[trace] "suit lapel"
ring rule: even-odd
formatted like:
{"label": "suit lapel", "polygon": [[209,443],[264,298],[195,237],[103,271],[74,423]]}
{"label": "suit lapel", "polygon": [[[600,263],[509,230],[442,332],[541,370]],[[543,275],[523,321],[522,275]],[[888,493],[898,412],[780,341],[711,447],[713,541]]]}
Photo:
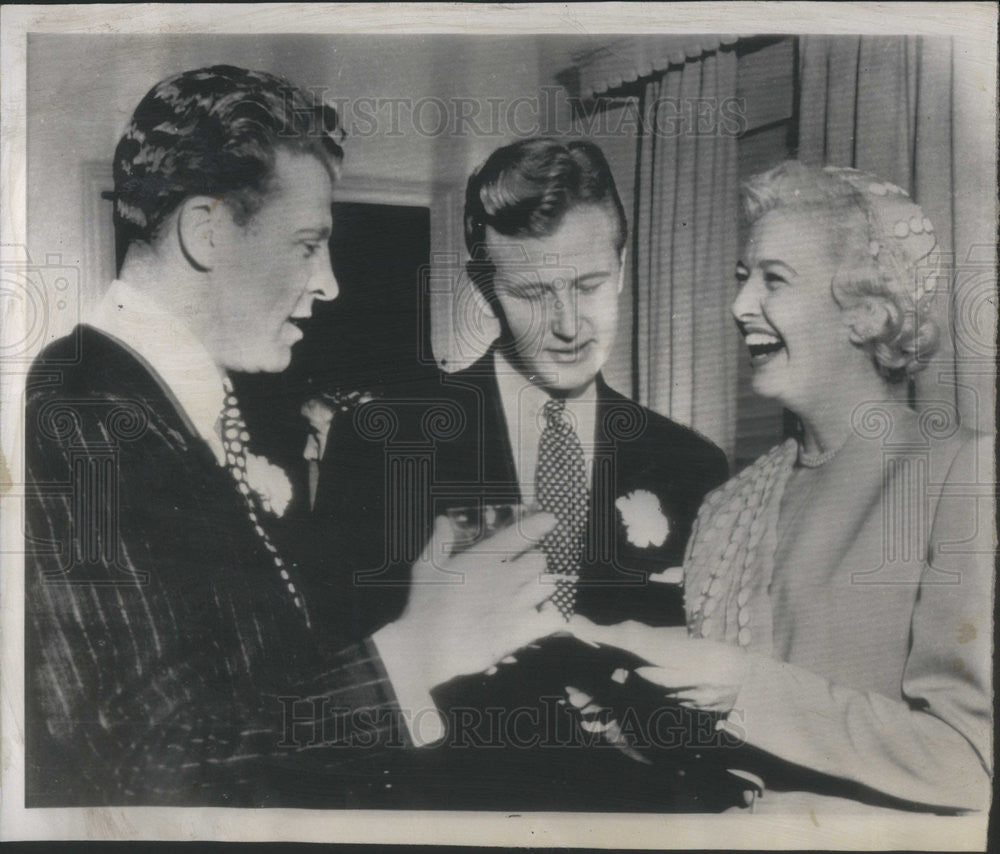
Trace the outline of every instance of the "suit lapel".
{"label": "suit lapel", "polygon": [[95,327],[81,325],[81,346],[91,360],[100,365],[101,374],[120,378],[119,392],[138,401],[163,422],[168,434],[184,452],[192,454],[207,468],[219,468],[214,452],[200,436],[172,393],[157,373],[138,356],[112,336]]}
{"label": "suit lapel", "polygon": [[439,446],[440,462],[444,471],[464,473],[464,480],[474,476],[476,489],[485,501],[519,502],[523,500],[518,480],[514,456],[494,368],[493,349],[466,370],[443,377],[442,382],[455,390],[456,396],[462,398],[464,411],[470,416],[468,426],[459,439]]}
{"label": "suit lapel", "polygon": [[584,556],[581,568],[581,581],[595,580],[601,576],[599,569],[610,564],[614,553],[616,527],[614,516],[613,498],[618,460],[616,444],[610,438],[608,428],[608,416],[611,403],[608,387],[599,374],[597,380],[597,402],[595,424],[593,463]]}
{"label": "suit lapel", "polygon": [[640,582],[642,578],[621,566],[620,559],[624,548],[616,501],[629,478],[629,474],[642,466],[644,412],[642,407],[611,389],[599,374],[597,378],[597,403],[592,476],[584,558],[581,573],[581,581],[627,584]]}

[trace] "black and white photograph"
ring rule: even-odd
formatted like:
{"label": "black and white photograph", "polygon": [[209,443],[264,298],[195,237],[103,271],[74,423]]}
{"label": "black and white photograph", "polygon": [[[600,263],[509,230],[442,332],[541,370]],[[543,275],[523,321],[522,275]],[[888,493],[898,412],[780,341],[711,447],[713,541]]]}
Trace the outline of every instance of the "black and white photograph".
{"label": "black and white photograph", "polygon": [[984,849],[993,794],[997,224],[997,6],[992,3],[704,3],[7,6],[2,13],[2,456],[2,839],[176,840],[429,843],[613,848]]}

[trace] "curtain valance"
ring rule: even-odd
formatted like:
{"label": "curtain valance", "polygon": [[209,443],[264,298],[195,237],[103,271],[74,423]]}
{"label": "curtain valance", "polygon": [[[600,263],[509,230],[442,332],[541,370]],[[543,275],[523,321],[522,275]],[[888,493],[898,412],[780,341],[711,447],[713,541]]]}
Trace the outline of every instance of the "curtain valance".
{"label": "curtain valance", "polygon": [[579,97],[588,99],[687,62],[717,51],[721,46],[733,44],[738,40],[735,35],[665,35],[661,36],[622,37],[610,36],[595,38],[593,45],[572,54],[573,67],[579,77]]}

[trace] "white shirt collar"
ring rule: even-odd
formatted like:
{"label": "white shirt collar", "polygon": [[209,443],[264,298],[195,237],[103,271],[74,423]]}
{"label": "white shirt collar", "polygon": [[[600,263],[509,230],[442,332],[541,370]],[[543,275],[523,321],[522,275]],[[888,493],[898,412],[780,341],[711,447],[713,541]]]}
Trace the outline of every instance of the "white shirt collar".
{"label": "white shirt collar", "polygon": [[[494,353],[494,369],[523,500],[530,501],[536,493],[535,472],[539,444],[545,425],[543,408],[551,398],[546,390],[532,383],[519,372],[498,348]],[[581,442],[589,477],[594,451],[597,415],[597,390],[595,381],[580,396],[566,399],[566,412]]]}
{"label": "white shirt collar", "polygon": [[225,401],[224,375],[201,342],[191,331],[185,322],[145,292],[141,292],[122,280],[115,280],[87,321],[92,326],[114,338],[134,353],[154,375],[193,431],[210,445],[220,465],[225,465],[225,454],[216,426]]}

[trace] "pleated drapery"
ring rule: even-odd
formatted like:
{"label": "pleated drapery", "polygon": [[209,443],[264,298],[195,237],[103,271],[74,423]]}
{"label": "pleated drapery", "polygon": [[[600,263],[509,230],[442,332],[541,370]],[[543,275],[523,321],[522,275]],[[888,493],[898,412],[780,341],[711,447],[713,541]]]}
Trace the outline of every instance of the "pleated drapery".
{"label": "pleated drapery", "polygon": [[587,99],[662,72],[669,67],[678,66],[716,52],[721,46],[734,44],[737,40],[736,35],[678,35],[674,34],[651,37],[621,37],[608,42],[606,37],[599,37],[593,48],[574,54],[574,66],[579,72],[579,95]]}
{"label": "pleated drapery", "polygon": [[646,82],[639,101],[642,118],[638,142],[633,230],[633,394],[639,402],[705,434],[731,454],[735,436],[737,340],[729,310],[733,289],[724,284],[733,281],[738,245],[738,191],[737,128],[718,121],[687,123],[670,121],[694,104],[711,105],[706,110],[721,110],[736,97],[736,53],[723,48],[670,67]]}

